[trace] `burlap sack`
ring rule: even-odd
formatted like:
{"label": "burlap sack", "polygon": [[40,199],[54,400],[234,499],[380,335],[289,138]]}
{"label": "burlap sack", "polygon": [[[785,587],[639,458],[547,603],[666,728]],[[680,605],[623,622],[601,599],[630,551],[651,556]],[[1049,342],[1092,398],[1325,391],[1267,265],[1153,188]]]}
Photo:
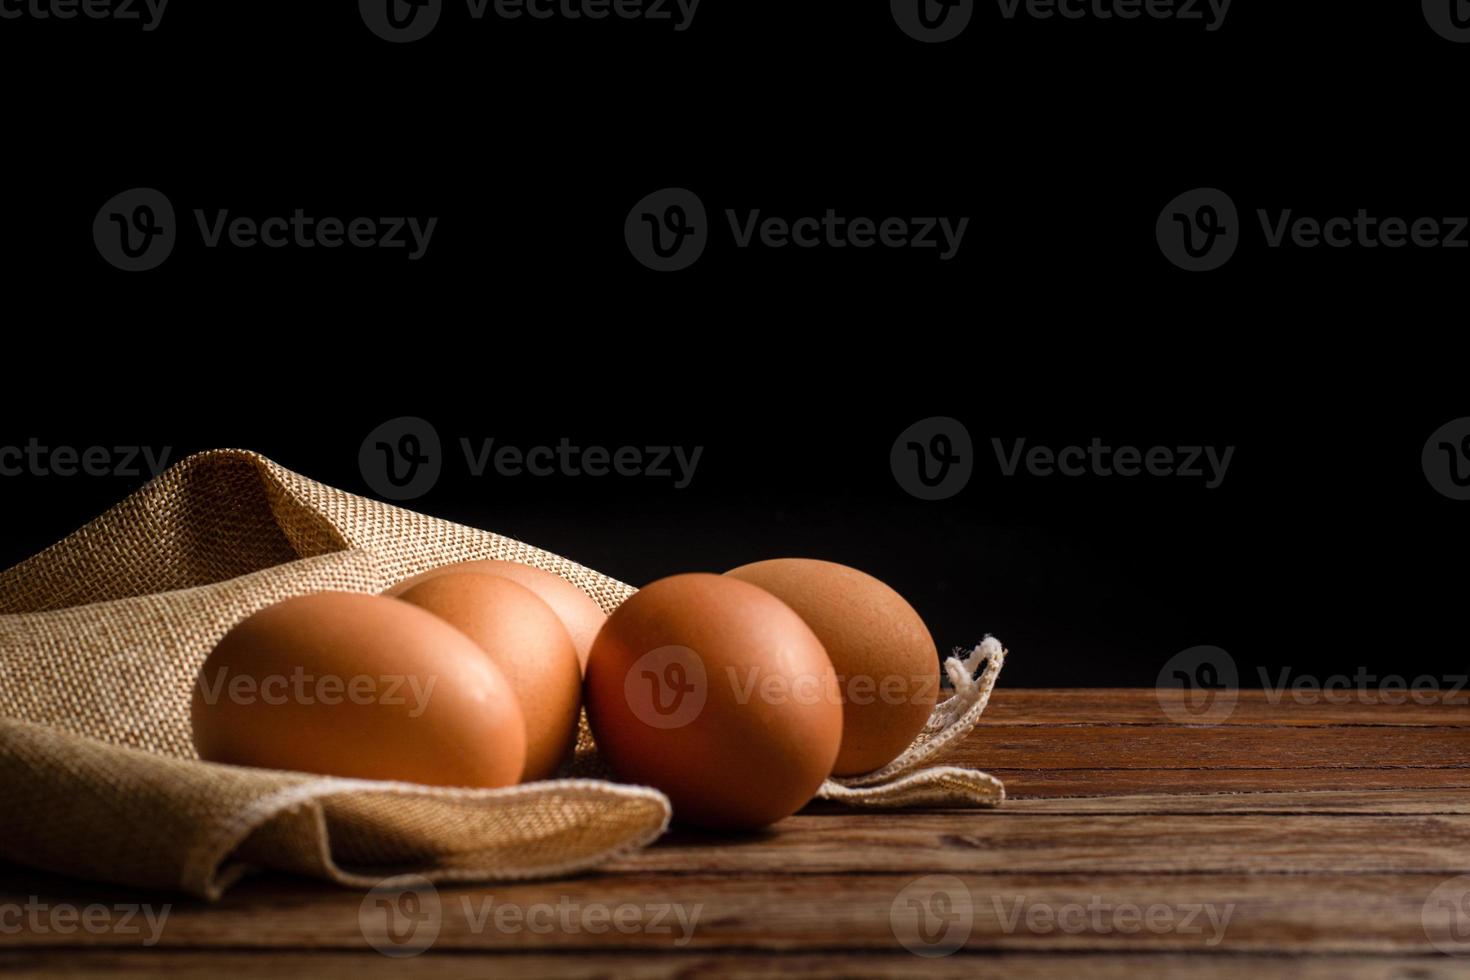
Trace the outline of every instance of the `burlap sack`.
{"label": "burlap sack", "polygon": [[[512,559],[546,569],[581,587],[608,613],[635,591],[629,586],[524,543],[325,487],[249,451],[219,450],[185,459],[98,519],[46,551],[0,574],[0,859],[79,876],[216,898],[251,865],[319,876],[349,885],[370,885],[399,874],[420,874],[435,880],[485,880],[553,876],[581,870],[652,841],[668,826],[669,801],[657,791],[599,779],[565,778],[498,790],[460,790],[221,766],[199,761],[191,743],[189,708],[192,683],[209,650],[232,625],[259,609],[293,595],[325,590],[377,593],[405,577],[445,563],[478,558]],[[978,719],[1004,657],[1000,645],[989,639],[966,659],[948,661],[956,696],[938,707],[930,727],[903,757],[877,774],[823,785],[823,797],[861,805],[996,804],[1004,790],[992,776],[951,767],[917,768]],[[585,725],[569,775],[600,771]]]}

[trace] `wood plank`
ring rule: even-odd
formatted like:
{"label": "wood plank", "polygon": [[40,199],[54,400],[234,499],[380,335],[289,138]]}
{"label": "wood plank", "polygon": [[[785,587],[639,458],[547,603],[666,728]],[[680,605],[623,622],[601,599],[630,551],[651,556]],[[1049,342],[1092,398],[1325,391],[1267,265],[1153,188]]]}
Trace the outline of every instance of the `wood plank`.
{"label": "wood plank", "polygon": [[662,953],[651,955],[577,952],[567,955],[529,954],[433,953],[412,958],[392,959],[372,953],[234,952],[108,950],[0,951],[0,973],[16,978],[160,977],[207,980],[227,975],[238,980],[274,980],[285,975],[350,980],[411,980],[442,975],[536,977],[558,980],[615,976],[635,980],[683,980],[688,977],[813,978],[836,976],[881,976],[973,980],[979,975],[1019,980],[1054,980],[1058,977],[1085,976],[1093,980],[1135,980],[1142,975],[1184,980],[1238,980],[1242,976],[1271,980],[1462,980],[1466,965],[1440,956],[1363,956],[1209,955],[1165,953],[1069,954],[992,953],[982,958],[960,954],[932,959],[905,954],[833,952],[820,954]]}
{"label": "wood plank", "polygon": [[993,726],[981,728],[942,755],[943,762],[986,769],[1025,769],[1048,770],[1088,769],[1371,768],[1470,768],[1470,727],[1347,727],[1229,726],[1212,728],[1177,726],[1035,726]]}
{"label": "wood plank", "polygon": [[1097,797],[1156,793],[1179,794],[1270,793],[1320,790],[1365,791],[1406,789],[1470,789],[1470,768],[1437,769],[1421,768],[1388,769],[1370,768],[1299,769],[1078,769],[1053,771],[999,768],[978,765],[1005,782],[1008,802],[1028,798]]}
{"label": "wood plank", "polygon": [[[1181,795],[1162,794],[1106,797],[1008,800],[1001,812],[1011,815],[1030,814],[1228,814],[1333,814],[1354,813],[1380,815],[1444,814],[1470,814],[1470,790],[1462,789],[1425,790],[1338,791]],[[846,812],[836,807],[824,812]]]}
{"label": "wood plank", "polygon": [[[1470,873],[1470,814],[1439,812],[1432,801],[1400,815],[1367,814],[1353,809],[1311,811],[1302,799],[1284,799],[1282,810],[1261,809],[1262,802],[1236,800],[1244,809],[1233,812],[1202,807],[1122,813],[1072,804],[1050,811],[1015,802],[999,809],[914,812],[878,816],[841,810],[801,813],[762,833],[734,836],[676,828],[654,846],[600,866],[599,875],[785,874],[789,875],[969,873],[1308,873]],[[1160,807],[1177,806],[1168,798],[1149,801]]]}
{"label": "wood plank", "polygon": [[[1470,726],[1470,689],[1449,694],[1450,683],[1443,694],[1428,694],[1428,703],[1422,703],[1409,693],[1374,695],[1385,699],[1372,704],[1333,693],[1333,700],[1320,699],[1313,703],[1294,697],[1289,690],[1279,696],[1263,690],[1238,690],[1236,705],[1224,725],[1313,726],[1335,725],[1376,726]],[[1092,724],[1128,725],[1179,724],[1162,706],[1179,707],[1183,693],[1142,688],[1092,689],[1036,689],[1010,688],[1002,684],[996,688],[981,725],[1047,725]],[[1392,703],[1400,697],[1404,703]]]}
{"label": "wood plank", "polygon": [[1001,810],[917,812],[879,821],[864,813],[800,814],[759,835],[735,837],[675,829],[657,846],[601,866],[600,872],[833,874],[850,872],[925,873],[947,871],[973,873],[1259,872],[1264,873],[1347,872],[1470,873],[1470,816],[1432,814],[1401,816],[1258,814],[1046,814]]}
{"label": "wood plank", "polygon": [[[1417,954],[1433,952],[1420,918],[1432,889],[1446,879],[1437,875],[1034,875],[1003,873],[938,879],[901,875],[616,876],[478,887],[443,887],[423,894],[420,909],[437,930],[431,950],[501,950],[525,953],[594,950],[793,952],[817,950],[903,952],[898,938],[911,897],[944,891],[950,898],[966,952],[994,950],[1100,952],[1146,951]],[[157,947],[285,950],[307,948],[363,952],[367,944],[359,916],[365,897],[358,892],[279,878],[246,881],[216,905],[180,901],[169,910]],[[60,936],[23,924],[20,932],[6,937],[7,948],[73,945],[142,949],[140,937],[101,929]],[[87,902],[108,903],[105,889],[87,888]],[[621,916],[627,931],[605,927],[612,916]],[[592,912],[604,931],[585,928]],[[511,910],[514,919],[497,920],[496,909]],[[551,926],[545,931],[526,927],[527,920]],[[1152,910],[1148,926],[1135,910]],[[26,899],[6,892],[0,903]]]}

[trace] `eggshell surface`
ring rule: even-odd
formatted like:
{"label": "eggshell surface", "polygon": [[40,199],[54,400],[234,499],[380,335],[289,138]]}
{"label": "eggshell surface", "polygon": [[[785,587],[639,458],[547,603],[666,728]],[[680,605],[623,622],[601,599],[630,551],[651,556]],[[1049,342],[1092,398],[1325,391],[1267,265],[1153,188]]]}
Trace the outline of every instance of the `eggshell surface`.
{"label": "eggshell surface", "polygon": [[932,714],[939,692],[939,659],[934,639],[916,611],[901,595],[876,578],[846,565],[812,559],[784,558],[753,563],[730,570],[726,576],[761,587],[793,609],[818,637],[832,662],[843,691],[843,740],[833,773],[846,776],[871,772],[889,763],[913,743]]}
{"label": "eggshell surface", "polygon": [[208,656],[195,685],[191,710],[195,746],[206,761],[346,777],[465,787],[505,787],[519,782],[526,758],[526,725],[514,692],[501,670],[468,636],[427,611],[396,599],[351,593],[325,592],[291,598],[255,613],[231,629]]}
{"label": "eggshell surface", "polygon": [[399,598],[443,619],[475,641],[504,673],[519,701],[527,725],[525,781],[543,779],[552,775],[569,755],[575,743],[581,707],[581,669],[574,646],[560,618],[534,592],[507,578],[470,572],[436,575],[403,592]]}
{"label": "eggshell surface", "polygon": [[659,788],[670,797],[677,821],[718,829],[748,829],[773,824],[809,802],[833,767],[841,740],[842,711],[833,668],[815,635],[790,608],[762,589],[731,578],[708,574],[685,574],[659,580],[635,594],[613,613],[593,644],[584,690],[589,721],[601,752],[621,778]]}
{"label": "eggshell surface", "polygon": [[385,595],[398,596],[420,583],[439,575],[474,572],[507,578],[529,589],[550,606],[561,619],[577,650],[580,665],[584,669],[593,640],[607,618],[595,601],[584,591],[558,575],[520,562],[496,560],[475,560],[448,565],[427,571],[397,584],[388,590]]}

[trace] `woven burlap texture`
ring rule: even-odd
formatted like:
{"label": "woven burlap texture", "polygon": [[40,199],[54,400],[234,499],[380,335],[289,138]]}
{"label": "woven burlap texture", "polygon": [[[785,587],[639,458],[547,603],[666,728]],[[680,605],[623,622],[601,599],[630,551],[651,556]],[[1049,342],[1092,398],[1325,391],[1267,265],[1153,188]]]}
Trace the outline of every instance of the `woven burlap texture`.
{"label": "woven burlap texture", "polygon": [[[239,768],[202,762],[193,750],[189,718],[192,685],[205,656],[230,627],[253,612],[293,595],[326,590],[376,593],[413,574],[447,563],[478,558],[509,559],[554,572],[583,589],[608,613],[635,591],[631,586],[514,539],[433,518],[325,486],[248,451],[218,450],[189,457],[65,540],[0,575],[0,858],[70,875],[217,898],[250,865],[307,874],[358,887],[413,873],[435,880],[507,880],[570,874],[650,843],[668,826],[668,799],[654,790],[591,778],[565,778],[498,790],[450,789]],[[962,684],[907,755],[874,779],[826,783],[822,796],[863,805],[996,804],[1004,796],[998,780],[963,769],[916,767],[978,717],[1004,653],[995,645],[979,683]],[[569,775],[600,772],[585,726]],[[979,647],[964,666],[965,678],[981,658]]]}

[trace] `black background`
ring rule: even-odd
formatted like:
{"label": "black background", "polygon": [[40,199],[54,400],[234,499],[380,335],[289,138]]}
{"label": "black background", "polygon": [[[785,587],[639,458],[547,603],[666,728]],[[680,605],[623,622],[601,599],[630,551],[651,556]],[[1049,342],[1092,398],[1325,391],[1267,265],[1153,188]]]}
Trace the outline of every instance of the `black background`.
{"label": "black background", "polygon": [[[1420,469],[1420,447],[1439,424],[1467,414],[1460,323],[1467,250],[1266,249],[1254,210],[1442,217],[1470,212],[1457,155],[1459,91],[1470,49],[1435,36],[1418,8],[1235,2],[1220,31],[1177,21],[1005,21],[985,2],[960,39],[924,46],[899,32],[885,3],[702,4],[689,31],[644,21],[471,22],[454,2],[425,41],[391,46],[367,32],[354,5],[174,4],[152,34],[132,23],[0,21],[0,71],[6,97],[6,220],[0,228],[9,316],[0,445],[128,445],[254,448],[306,474],[364,494],[357,449],[371,428],[401,414],[429,418],[450,448],[444,479],[412,507],[525,539],[631,582],[791,553],[845,561],[885,578],[925,614],[942,649],[994,632],[1012,649],[1011,684],[1150,685],[1169,656],[1200,643],[1229,649],[1250,686],[1260,667],[1318,673],[1463,674],[1466,507],[1436,494]],[[427,258],[350,250],[204,250],[191,226],[162,268],[130,276],[108,267],[91,242],[91,219],[110,196],[137,185],[162,189],[185,220],[195,207],[247,215],[438,216]],[[954,261],[923,252],[735,249],[722,225],[725,207],[780,215],[969,216],[970,228]],[[992,436],[1060,447],[1096,437],[1118,446],[1234,445],[1237,453],[1219,490],[1188,479],[1001,478],[989,448]],[[703,459],[689,489],[646,478],[470,478],[456,449],[460,436],[526,445],[703,445]],[[142,481],[27,476],[0,479],[0,564],[17,561],[82,524]],[[721,227],[695,267],[663,276],[638,266],[623,243],[623,219],[639,197],[667,185],[694,189]],[[1228,191],[1249,228],[1236,256],[1218,272],[1188,275],[1163,260],[1153,220],[1175,194],[1201,185]],[[935,414],[961,418],[979,449],[976,477],[959,497],[931,504],[904,494],[889,471],[888,449],[907,424]]]}

